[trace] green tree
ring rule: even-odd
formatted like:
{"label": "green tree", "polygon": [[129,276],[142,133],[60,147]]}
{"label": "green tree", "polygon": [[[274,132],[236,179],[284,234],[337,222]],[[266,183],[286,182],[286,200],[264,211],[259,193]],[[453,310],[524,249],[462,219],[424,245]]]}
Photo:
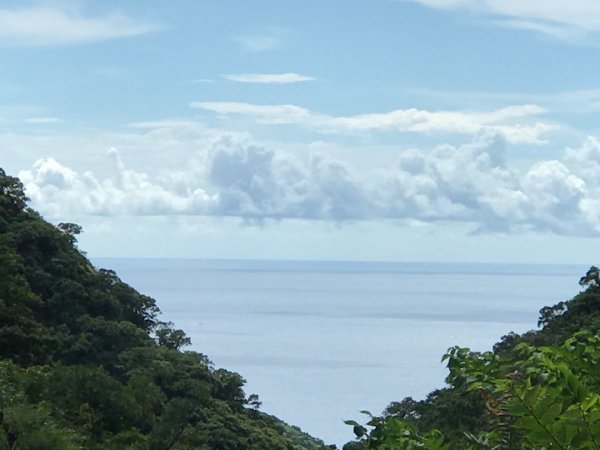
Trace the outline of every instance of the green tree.
{"label": "green tree", "polygon": [[29,200],[25,194],[23,185],[19,179],[14,177],[8,176],[4,170],[0,167],[0,211],[5,210],[6,212],[17,213],[22,211],[26,207],[28,200]]}
{"label": "green tree", "polygon": [[191,339],[187,337],[184,331],[180,329],[174,329],[172,322],[163,323],[158,325],[155,331],[156,339],[158,345],[177,350],[181,349],[182,347],[191,345]]}
{"label": "green tree", "polygon": [[384,416],[372,417],[366,427],[350,420],[358,439],[347,445],[346,449],[365,449],[446,448],[465,450],[542,449],[600,449],[600,288],[600,270],[592,266],[579,283],[587,288],[571,300],[540,310],[540,330],[518,335],[510,332],[489,352],[473,352],[466,348],[452,347],[444,357],[450,373],[447,378],[448,387],[431,393],[426,400],[417,402],[411,399],[389,405]]}
{"label": "green tree", "polygon": [[600,270],[597,266],[592,266],[583,277],[580,278],[579,283],[582,286],[600,286]]}
{"label": "green tree", "polygon": [[81,226],[73,223],[64,223],[62,222],[57,225],[57,227],[68,239],[71,244],[76,244],[77,240],[76,236],[82,233],[83,230]]}
{"label": "green tree", "polygon": [[275,450],[321,449],[321,442],[246,405],[258,405],[258,400],[244,395],[244,379],[238,374],[215,368],[208,358],[200,353],[181,350],[191,342],[183,331],[159,320],[160,312],[153,299],[136,291],[121,280],[114,271],[95,268],[75,246],[80,227],[69,222],[54,226],[44,221],[39,214],[28,208],[23,184],[0,169],[0,450],[69,450],[73,449],[98,450],[198,449]]}

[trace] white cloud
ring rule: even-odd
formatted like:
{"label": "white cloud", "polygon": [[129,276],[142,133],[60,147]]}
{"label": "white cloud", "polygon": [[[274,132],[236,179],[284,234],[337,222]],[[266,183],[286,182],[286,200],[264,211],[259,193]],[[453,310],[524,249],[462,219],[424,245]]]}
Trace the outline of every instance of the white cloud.
{"label": "white cloud", "polygon": [[479,91],[455,91],[435,90],[419,88],[406,89],[407,95],[459,105],[476,105],[480,108],[485,104],[489,109],[490,105],[504,104],[508,102],[520,104],[535,104],[550,112],[555,113],[587,114],[600,111],[600,89],[585,89],[533,94],[529,93],[507,92],[502,93]]}
{"label": "white cloud", "polygon": [[481,232],[539,230],[565,235],[596,235],[600,228],[600,141],[589,137],[580,148],[568,148],[560,160],[541,160],[526,168],[515,168],[506,161],[506,140],[499,134],[486,134],[467,144],[459,146],[443,145],[428,149],[399,150],[396,163],[371,169],[356,168],[340,160],[318,153],[310,153],[303,159],[284,152],[267,149],[237,137],[220,137],[198,149],[183,169],[165,169],[154,174],[125,167],[118,151],[110,150],[114,174],[103,177],[95,172],[74,170],[51,158],[39,159],[31,169],[19,172],[34,207],[53,220],[68,220],[82,216],[101,215],[236,217],[249,221],[300,219],[339,222],[389,220],[417,223],[437,222],[475,224]]}
{"label": "white cloud", "polygon": [[114,216],[127,215],[164,215],[193,214],[204,215],[208,213],[210,206],[215,200],[199,189],[187,192],[185,196],[180,195],[165,187],[155,180],[151,180],[147,174],[125,168],[117,151],[112,148],[108,154],[114,158],[115,177],[100,180],[90,171],[78,173],[51,158],[41,159],[36,162],[31,170],[21,171],[18,176],[24,184],[33,204],[51,218],[88,215]]}
{"label": "white cloud", "polygon": [[62,119],[60,119],[56,117],[35,117],[31,118],[25,119],[25,122],[31,124],[54,124],[62,122]]}
{"label": "white cloud", "polygon": [[260,123],[277,124],[290,124],[295,123],[300,124],[313,122],[315,116],[312,112],[304,108],[294,105],[285,104],[279,105],[258,105],[239,102],[193,102],[189,105],[194,108],[209,110],[221,115],[234,114],[244,115],[256,117]]}
{"label": "white cloud", "polygon": [[51,46],[92,43],[111,39],[131,37],[151,32],[160,29],[158,25],[136,21],[119,12],[101,17],[86,17],[78,12],[68,12],[56,8],[44,7],[33,7],[18,9],[0,9],[0,45],[33,46]]}
{"label": "white cloud", "polygon": [[448,10],[455,9],[468,10],[488,15],[499,23],[507,26],[531,30],[563,39],[572,39],[580,37],[588,32],[600,31],[600,3],[594,0],[501,0],[403,0],[421,4],[428,7]]}
{"label": "white cloud", "polygon": [[557,127],[548,123],[536,121],[532,122],[530,118],[545,113],[544,109],[535,105],[517,105],[486,112],[430,111],[415,109],[399,109],[383,113],[364,114],[352,116],[332,116],[316,113],[295,105],[260,105],[237,102],[194,102],[189,105],[193,108],[209,110],[221,115],[233,114],[253,117],[261,124],[293,124],[300,125],[323,132],[397,131],[402,132],[431,133],[440,132],[471,135],[486,131],[493,131],[502,133],[510,143],[545,144],[544,135]]}
{"label": "white cloud", "polygon": [[315,80],[314,78],[309,76],[293,73],[266,74],[258,73],[251,73],[247,74],[231,74],[223,75],[223,78],[232,81],[244,83],[265,84],[288,84]]}

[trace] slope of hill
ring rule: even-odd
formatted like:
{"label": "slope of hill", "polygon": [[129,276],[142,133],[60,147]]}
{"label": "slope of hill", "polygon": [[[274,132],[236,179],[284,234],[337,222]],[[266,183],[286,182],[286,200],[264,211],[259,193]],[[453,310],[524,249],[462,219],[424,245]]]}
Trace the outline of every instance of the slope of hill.
{"label": "slope of hill", "polygon": [[152,298],[139,293],[121,281],[113,271],[94,268],[76,246],[76,235],[82,230],[74,224],[61,224],[57,227],[44,221],[39,214],[27,207],[27,200],[21,183],[0,169],[0,449],[119,449],[183,450],[188,449],[321,449],[323,443],[255,409],[257,398],[247,398],[243,390],[244,380],[239,374],[215,368],[206,356],[196,352],[181,350],[190,342],[183,332],[160,320],[159,310]]}
{"label": "slope of hill", "polygon": [[354,429],[357,439],[345,445],[343,450],[388,449],[470,450],[487,449],[600,449],[600,269],[593,267],[580,279],[580,285],[586,289],[570,300],[540,309],[539,330],[521,334],[509,333],[488,352],[473,352],[466,348],[452,347],[443,358],[448,367],[447,387],[433,391],[422,402],[409,398],[391,403],[382,416],[371,416],[365,426],[353,421],[348,422]]}

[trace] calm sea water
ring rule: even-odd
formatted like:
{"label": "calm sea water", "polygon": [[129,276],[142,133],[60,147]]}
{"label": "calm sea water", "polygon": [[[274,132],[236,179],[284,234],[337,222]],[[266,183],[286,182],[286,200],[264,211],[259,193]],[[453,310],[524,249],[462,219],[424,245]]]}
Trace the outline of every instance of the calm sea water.
{"label": "calm sea water", "polygon": [[475,264],[260,261],[137,259],[104,259],[93,260],[97,266],[115,270],[123,280],[142,292],[155,298],[163,313],[163,319],[172,321],[192,338],[192,348],[209,356],[216,366],[239,372],[247,379],[246,394],[257,393],[263,403],[262,409],[330,443],[342,444],[352,438],[351,429],[342,422],[347,419],[363,420],[359,411],[366,409],[379,414],[388,403],[409,396],[422,399],[432,389],[443,386],[446,370],[439,360],[449,346],[458,345],[486,351],[503,335],[511,331],[522,332],[536,327],[539,308],[570,298],[579,291],[578,280],[587,266]]}

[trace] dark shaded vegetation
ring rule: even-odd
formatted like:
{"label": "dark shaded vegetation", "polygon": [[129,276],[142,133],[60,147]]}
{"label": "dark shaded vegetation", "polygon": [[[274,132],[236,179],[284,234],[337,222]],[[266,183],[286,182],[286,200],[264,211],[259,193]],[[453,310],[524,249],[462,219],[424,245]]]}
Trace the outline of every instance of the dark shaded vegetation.
{"label": "dark shaded vegetation", "polygon": [[246,397],[243,389],[245,381],[239,374],[215,368],[205,355],[182,349],[190,343],[184,332],[161,320],[154,299],[137,292],[119,279],[114,271],[94,268],[74,244],[81,228],[74,224],[62,223],[54,227],[29,208],[21,183],[0,169],[0,449],[11,450],[79,449],[152,450],[219,449],[226,450],[267,449],[323,449],[323,443],[273,417],[258,411],[259,401],[255,395]]}
{"label": "dark shaded vegetation", "polygon": [[499,450],[508,449],[600,449],[600,269],[592,267],[579,281],[585,289],[572,299],[541,309],[538,325],[541,329],[521,334],[511,333],[505,336],[488,352],[474,352],[464,348],[452,347],[443,358],[448,367],[447,387],[432,392],[424,400],[416,401],[411,398],[391,403],[381,416],[369,416],[366,426],[351,420],[347,422],[354,429],[357,439],[345,445],[344,450],[387,449],[475,450],[480,449]]}

